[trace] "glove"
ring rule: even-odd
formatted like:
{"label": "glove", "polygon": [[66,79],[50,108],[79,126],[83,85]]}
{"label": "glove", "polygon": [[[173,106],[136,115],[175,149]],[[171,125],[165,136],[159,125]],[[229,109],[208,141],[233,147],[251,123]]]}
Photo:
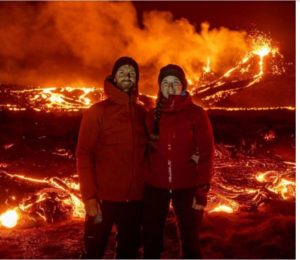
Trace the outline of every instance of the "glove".
{"label": "glove", "polygon": [[207,204],[207,194],[209,190],[210,186],[209,184],[204,184],[206,185],[202,185],[198,186],[196,190],[195,191],[193,203],[192,207],[197,210],[202,210]]}
{"label": "glove", "polygon": [[102,214],[102,213],[99,203],[95,198],[93,198],[86,200],[84,203],[86,212],[88,216],[94,217],[98,215],[98,214]]}

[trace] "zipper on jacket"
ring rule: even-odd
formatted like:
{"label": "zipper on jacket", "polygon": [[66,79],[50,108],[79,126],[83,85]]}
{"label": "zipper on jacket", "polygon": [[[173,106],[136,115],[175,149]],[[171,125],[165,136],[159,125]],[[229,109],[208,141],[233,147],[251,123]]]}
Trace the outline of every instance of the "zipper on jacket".
{"label": "zipper on jacket", "polygon": [[168,147],[169,158],[167,162],[168,166],[168,181],[171,185],[172,181],[172,162],[170,158],[171,156],[172,148],[172,144],[170,143],[169,142]]}
{"label": "zipper on jacket", "polygon": [[128,201],[130,194],[131,189],[133,180],[135,175],[135,159],[136,161],[135,154],[135,137],[134,120],[133,104],[130,99],[129,97],[129,110],[131,123],[132,133],[132,169],[131,180],[130,180],[128,192],[127,197],[127,201]]}

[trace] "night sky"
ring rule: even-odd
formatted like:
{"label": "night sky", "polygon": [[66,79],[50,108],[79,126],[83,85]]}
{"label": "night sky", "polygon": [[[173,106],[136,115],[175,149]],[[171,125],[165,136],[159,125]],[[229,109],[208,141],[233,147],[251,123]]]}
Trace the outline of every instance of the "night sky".
{"label": "night sky", "polygon": [[152,10],[167,11],[171,11],[175,19],[186,18],[199,29],[200,22],[208,21],[213,29],[223,26],[233,30],[244,30],[249,31],[256,29],[270,35],[273,40],[278,43],[281,51],[289,62],[295,60],[295,10],[296,2],[286,1],[252,1],[248,2],[244,1],[236,2],[237,1],[226,2],[215,1],[211,2],[201,1],[189,1],[167,2],[157,1],[149,2],[134,2],[138,12],[139,21],[141,22],[143,12]]}

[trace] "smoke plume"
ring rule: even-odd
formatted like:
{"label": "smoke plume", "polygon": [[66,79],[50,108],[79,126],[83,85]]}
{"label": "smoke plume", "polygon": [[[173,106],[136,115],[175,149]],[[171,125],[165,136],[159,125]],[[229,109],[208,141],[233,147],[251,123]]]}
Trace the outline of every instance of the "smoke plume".
{"label": "smoke plume", "polygon": [[176,63],[183,67],[190,80],[197,80],[208,60],[213,71],[221,74],[234,65],[245,53],[249,48],[246,32],[230,30],[226,28],[209,29],[209,23],[204,21],[198,31],[188,20],[183,18],[175,20],[171,12],[161,12],[154,10],[143,14],[142,26],[138,21],[136,8],[129,2],[75,2],[5,3],[1,2],[0,7],[0,83],[40,86],[65,85],[92,85],[101,87],[104,79],[111,72],[111,68],[115,60],[122,55],[132,56],[139,63],[141,70],[141,90],[148,94],[155,94],[157,90],[157,77],[160,67],[170,63]]}

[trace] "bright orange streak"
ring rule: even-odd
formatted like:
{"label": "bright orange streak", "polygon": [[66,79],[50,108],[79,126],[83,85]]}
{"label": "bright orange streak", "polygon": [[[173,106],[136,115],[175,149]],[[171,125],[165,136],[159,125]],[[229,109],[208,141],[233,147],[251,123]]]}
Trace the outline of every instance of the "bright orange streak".
{"label": "bright orange streak", "polygon": [[210,213],[217,212],[233,213],[234,212],[233,208],[227,205],[219,205],[217,206],[210,211],[209,211]]}
{"label": "bright orange streak", "polygon": [[13,174],[5,173],[9,176],[14,178],[15,177],[21,179],[27,180],[32,182],[41,183],[49,183],[45,180],[43,180],[35,178],[27,177],[23,175],[15,174]]}
{"label": "bright orange streak", "polygon": [[226,107],[211,107],[210,110],[219,110],[236,111],[261,111],[278,110],[287,110],[294,111],[297,109],[294,107],[248,107],[242,108],[244,107],[232,107],[234,108]]}
{"label": "bright orange streak", "polygon": [[209,73],[211,71],[210,62],[211,64],[210,58],[207,58],[207,61],[206,66],[203,67],[203,71],[206,73]]}

